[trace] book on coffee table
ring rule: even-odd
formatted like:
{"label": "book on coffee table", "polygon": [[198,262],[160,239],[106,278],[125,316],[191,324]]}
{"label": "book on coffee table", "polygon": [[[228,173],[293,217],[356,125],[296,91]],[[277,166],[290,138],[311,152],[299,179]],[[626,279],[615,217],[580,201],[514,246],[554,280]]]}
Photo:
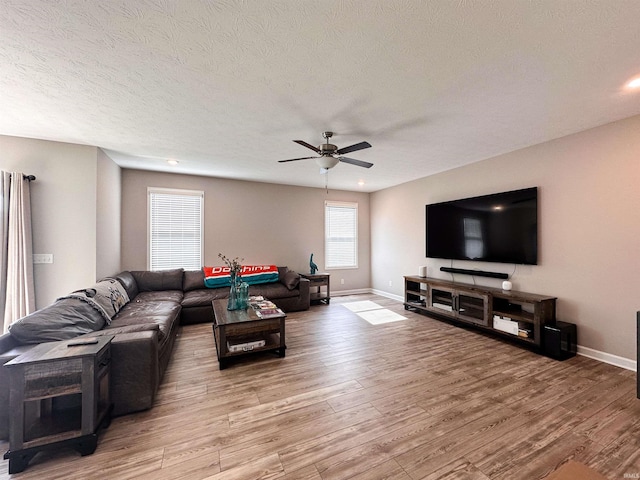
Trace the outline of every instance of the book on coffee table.
{"label": "book on coffee table", "polygon": [[250,301],[250,305],[255,311],[266,309],[274,309],[278,308],[274,303],[268,300],[263,300],[261,301]]}
{"label": "book on coffee table", "polygon": [[255,310],[258,317],[263,318],[261,319],[268,318],[272,318],[284,316],[284,312],[279,308],[265,308],[263,309],[257,309]]}

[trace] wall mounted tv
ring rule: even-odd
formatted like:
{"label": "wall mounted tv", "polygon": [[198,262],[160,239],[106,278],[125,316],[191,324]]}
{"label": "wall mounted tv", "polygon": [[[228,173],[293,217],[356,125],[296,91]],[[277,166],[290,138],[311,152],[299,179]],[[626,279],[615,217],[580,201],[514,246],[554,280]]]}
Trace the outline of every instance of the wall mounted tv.
{"label": "wall mounted tv", "polygon": [[434,258],[537,265],[537,187],[525,189],[426,205],[426,257]]}

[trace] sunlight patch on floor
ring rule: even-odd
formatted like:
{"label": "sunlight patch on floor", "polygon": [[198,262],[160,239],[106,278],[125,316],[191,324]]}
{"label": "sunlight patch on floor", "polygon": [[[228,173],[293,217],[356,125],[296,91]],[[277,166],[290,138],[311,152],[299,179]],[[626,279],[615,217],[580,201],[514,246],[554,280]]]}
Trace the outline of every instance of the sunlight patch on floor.
{"label": "sunlight patch on floor", "polygon": [[376,325],[406,320],[406,317],[384,308],[372,301],[366,300],[368,301],[361,301],[351,302],[343,304],[344,307],[355,313],[360,317],[373,325]]}

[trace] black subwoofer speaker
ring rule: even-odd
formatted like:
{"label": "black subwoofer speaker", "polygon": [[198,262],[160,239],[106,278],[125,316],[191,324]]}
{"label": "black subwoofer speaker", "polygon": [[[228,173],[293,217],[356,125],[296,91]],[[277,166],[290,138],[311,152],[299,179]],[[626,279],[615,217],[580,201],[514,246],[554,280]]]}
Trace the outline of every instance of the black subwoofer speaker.
{"label": "black subwoofer speaker", "polygon": [[577,329],[575,324],[566,322],[556,321],[554,325],[545,325],[543,331],[543,348],[546,355],[559,360],[563,360],[575,356],[577,349]]}

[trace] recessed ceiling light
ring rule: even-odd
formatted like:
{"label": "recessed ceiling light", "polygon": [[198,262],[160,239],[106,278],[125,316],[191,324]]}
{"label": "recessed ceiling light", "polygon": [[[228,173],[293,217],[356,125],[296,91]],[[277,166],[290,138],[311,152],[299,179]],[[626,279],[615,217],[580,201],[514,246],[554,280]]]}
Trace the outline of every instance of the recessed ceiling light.
{"label": "recessed ceiling light", "polygon": [[636,89],[640,88],[640,76],[634,78],[633,79],[626,83],[625,87],[628,89]]}
{"label": "recessed ceiling light", "polygon": [[358,180],[358,185],[360,186],[364,186],[365,184],[364,180],[360,180],[359,182]]}
{"label": "recessed ceiling light", "polygon": [[171,159],[166,161],[170,165],[174,166],[178,165],[179,162],[177,160]]}

